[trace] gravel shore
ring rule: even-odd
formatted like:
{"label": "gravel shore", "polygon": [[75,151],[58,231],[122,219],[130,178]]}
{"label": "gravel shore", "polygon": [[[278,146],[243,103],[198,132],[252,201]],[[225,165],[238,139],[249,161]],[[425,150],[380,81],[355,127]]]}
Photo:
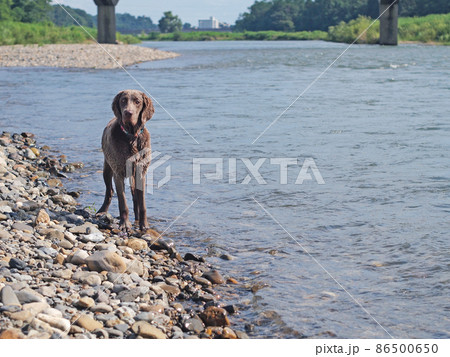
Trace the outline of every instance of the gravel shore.
{"label": "gravel shore", "polygon": [[172,241],[161,236],[157,231],[150,229],[143,234],[134,231],[129,237],[118,230],[118,221],[109,214],[97,217],[88,209],[82,209],[77,202],[78,192],[66,192],[61,180],[70,172],[81,166],[81,162],[69,164],[64,154],[56,157],[49,154],[48,147],[37,147],[33,135],[28,133],[16,134],[3,133],[0,137],[0,338],[162,338],[247,338],[246,334],[231,327],[229,317],[238,311],[234,305],[222,306],[215,288],[228,289],[239,282],[230,277],[225,278],[200,256],[188,253],[181,257]]}
{"label": "gravel shore", "polygon": [[75,68],[86,68],[107,69],[120,68],[120,66],[128,66],[142,62],[173,58],[179,56],[175,53],[133,45],[113,44],[102,44],[101,46],[97,44],[51,44],[42,46],[36,45],[24,45],[0,46],[0,67],[52,67]]}

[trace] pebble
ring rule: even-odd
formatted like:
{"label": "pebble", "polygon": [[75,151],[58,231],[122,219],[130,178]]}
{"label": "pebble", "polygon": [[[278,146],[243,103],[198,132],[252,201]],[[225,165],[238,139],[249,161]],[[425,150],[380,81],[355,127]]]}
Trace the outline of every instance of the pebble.
{"label": "pebble", "polygon": [[70,321],[63,318],[48,315],[41,313],[37,315],[37,318],[49,324],[49,325],[62,331],[69,331],[71,325]]}
{"label": "pebble", "polygon": [[35,226],[41,224],[42,224],[46,225],[50,223],[50,218],[48,214],[45,209],[40,209],[36,217],[34,222]]}
{"label": "pebble", "polygon": [[144,338],[153,339],[165,339],[168,337],[161,330],[154,326],[144,321],[140,321],[133,324],[132,329],[134,333]]}
{"label": "pebble", "polygon": [[91,286],[101,285],[102,280],[100,276],[96,273],[83,271],[77,271],[77,272],[73,274],[72,278],[82,283],[83,284],[87,284]]}
{"label": "pebble", "polygon": [[6,285],[7,286],[4,286],[0,292],[1,300],[3,304],[3,305],[8,306],[10,305],[15,306],[21,306],[21,303],[20,303],[18,298],[13,290],[10,286]]}
{"label": "pebble", "polygon": [[79,299],[76,304],[77,307],[83,309],[87,309],[92,307],[96,304],[95,303],[94,299],[85,296]]}
{"label": "pebble", "polygon": [[22,260],[21,260],[17,258],[11,258],[9,262],[9,266],[10,268],[14,268],[20,270],[22,270],[26,268],[27,267],[27,263]]}
{"label": "pebble", "polygon": [[229,326],[230,324],[229,320],[228,319],[226,310],[222,308],[213,306],[208,306],[203,312],[199,314],[199,316],[205,324],[207,326]]}
{"label": "pebble", "polygon": [[209,271],[204,273],[203,276],[204,278],[208,279],[211,283],[216,284],[224,284],[225,282],[224,278],[221,275],[217,270],[211,270]]}
{"label": "pebble", "polygon": [[104,325],[100,322],[95,320],[91,317],[87,315],[82,315],[76,320],[75,324],[85,329],[90,332],[91,332],[97,329],[102,329]]}
{"label": "pebble", "polygon": [[148,250],[148,245],[146,241],[142,239],[134,238],[130,239],[129,239],[127,243],[126,242],[127,247],[131,248],[133,251]]}

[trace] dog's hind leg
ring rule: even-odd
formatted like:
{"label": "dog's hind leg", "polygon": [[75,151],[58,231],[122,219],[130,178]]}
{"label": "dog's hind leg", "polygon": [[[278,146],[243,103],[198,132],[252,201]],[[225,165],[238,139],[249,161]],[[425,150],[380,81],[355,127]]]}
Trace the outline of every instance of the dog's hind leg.
{"label": "dog's hind leg", "polygon": [[103,204],[97,213],[97,214],[106,213],[108,210],[111,203],[112,197],[114,192],[112,183],[113,173],[112,169],[106,161],[104,161],[104,163],[103,176],[106,188],[104,201]]}

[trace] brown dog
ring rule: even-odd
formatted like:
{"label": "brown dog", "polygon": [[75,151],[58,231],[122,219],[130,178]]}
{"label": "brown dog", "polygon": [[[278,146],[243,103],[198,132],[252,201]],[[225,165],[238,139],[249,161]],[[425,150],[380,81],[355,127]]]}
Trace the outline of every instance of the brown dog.
{"label": "brown dog", "polygon": [[104,130],[102,138],[102,147],[104,155],[104,165],[103,176],[106,187],[104,203],[97,214],[106,213],[110,205],[113,193],[112,179],[114,179],[119,203],[120,218],[119,229],[128,231],[132,228],[129,219],[129,211],[126,203],[124,181],[129,176],[136,223],[139,222],[139,229],[144,230],[148,227],[145,202],[145,176],[150,163],[151,153],[150,135],[144,124],[154,115],[154,108],[151,100],[142,92],[135,90],[126,90],[118,93],[112,102],[112,109],[116,117],[110,121]]}

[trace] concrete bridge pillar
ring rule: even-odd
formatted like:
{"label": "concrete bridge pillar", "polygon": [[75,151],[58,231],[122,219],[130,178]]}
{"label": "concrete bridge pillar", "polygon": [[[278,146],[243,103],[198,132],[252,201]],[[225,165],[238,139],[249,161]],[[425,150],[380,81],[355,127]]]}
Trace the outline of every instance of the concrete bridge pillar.
{"label": "concrete bridge pillar", "polygon": [[97,24],[98,34],[97,39],[99,43],[109,43],[113,44],[116,43],[116,26],[115,7],[119,0],[93,0],[98,7],[98,11]]}
{"label": "concrete bridge pillar", "polygon": [[398,4],[399,0],[380,0],[380,14],[384,14],[380,18],[380,32],[379,45],[398,45]]}

